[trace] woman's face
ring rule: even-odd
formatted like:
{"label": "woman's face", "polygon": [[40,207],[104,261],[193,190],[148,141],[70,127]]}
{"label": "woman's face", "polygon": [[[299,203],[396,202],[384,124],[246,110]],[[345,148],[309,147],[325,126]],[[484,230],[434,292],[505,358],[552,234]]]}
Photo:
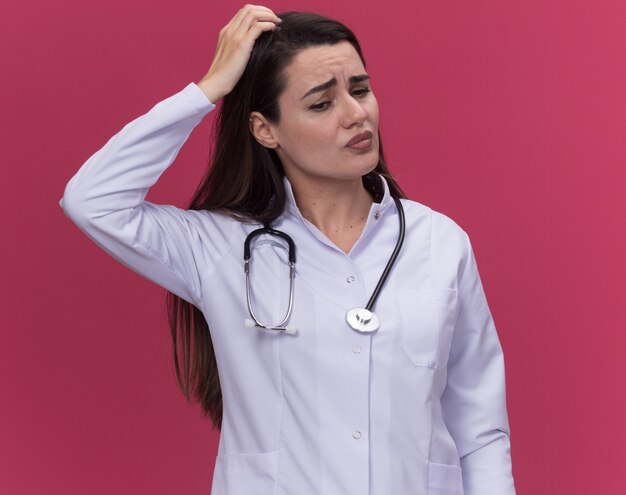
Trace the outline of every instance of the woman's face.
{"label": "woman's face", "polygon": [[[357,52],[349,42],[344,41],[336,44],[311,47],[300,51],[286,68],[286,88],[279,97],[280,123],[269,123],[270,143],[277,153],[290,179],[346,180],[360,177],[375,169],[379,159],[378,123],[379,119],[378,103],[370,87],[366,72]],[[361,149],[347,146],[349,140],[367,131],[371,132],[371,139],[361,142]]]}

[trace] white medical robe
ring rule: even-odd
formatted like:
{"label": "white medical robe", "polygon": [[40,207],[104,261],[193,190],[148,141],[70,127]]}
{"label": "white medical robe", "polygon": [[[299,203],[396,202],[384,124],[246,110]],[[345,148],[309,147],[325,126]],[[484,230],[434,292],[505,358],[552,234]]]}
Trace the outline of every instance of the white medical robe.
{"label": "white medical robe", "polygon": [[[398,214],[385,179],[383,200],[372,205],[364,230],[347,255],[299,213],[288,179],[283,179],[288,195],[287,207],[273,226],[291,235],[297,247],[295,298],[290,323],[298,329],[296,335],[245,326],[247,311],[243,254],[244,239],[258,225],[242,224],[220,213],[188,210],[144,201],[147,191],[170,165],[193,129],[215,106],[194,82],[123,127],[81,167],[67,185],[60,204],[67,216],[92,240],[120,262],[201,309],[208,322],[216,354],[223,397],[223,421],[211,495],[514,495],[506,401],[503,353],[486,300],[468,236],[453,220],[415,201],[402,199],[406,215],[406,236],[402,250],[374,308],[382,327],[374,334],[355,333],[344,321],[347,309],[365,306],[394,248],[398,234]],[[278,323],[285,314],[290,289],[286,250],[275,238],[263,237],[253,244],[251,271],[254,308],[262,322]]]}

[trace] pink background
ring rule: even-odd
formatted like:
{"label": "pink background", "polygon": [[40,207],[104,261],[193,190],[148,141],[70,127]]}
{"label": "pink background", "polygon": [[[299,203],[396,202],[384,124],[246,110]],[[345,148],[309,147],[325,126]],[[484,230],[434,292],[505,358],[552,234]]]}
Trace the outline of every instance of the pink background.
{"label": "pink background", "polygon": [[[381,132],[391,168],[412,198],[454,218],[470,235],[505,354],[514,474],[519,494],[622,494],[626,444],[624,366],[626,336],[625,300],[626,70],[626,4],[622,1],[394,1],[381,11],[374,0],[336,2],[266,2],[274,10],[314,10],[345,21],[360,37],[381,111]],[[102,3],[71,0],[5,3],[0,14],[1,94],[2,177],[3,267],[0,361],[0,492],[8,494],[209,494],[218,435],[176,389],[172,370],[163,289],[139,277],[101,251],[66,218],[57,203],[70,176],[122,126],[205,74],[211,63],[219,30],[242,5],[225,1],[182,2],[112,0]],[[195,129],[176,162],[147,196],[152,201],[184,205],[205,168],[212,118],[211,114]]]}

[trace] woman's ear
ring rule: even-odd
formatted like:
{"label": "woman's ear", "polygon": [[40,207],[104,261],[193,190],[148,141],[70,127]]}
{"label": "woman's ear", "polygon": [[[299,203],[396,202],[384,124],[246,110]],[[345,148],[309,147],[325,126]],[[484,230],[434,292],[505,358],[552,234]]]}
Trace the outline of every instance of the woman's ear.
{"label": "woman's ear", "polygon": [[271,123],[259,112],[254,112],[250,113],[249,126],[250,131],[256,140],[264,147],[273,149],[277,147],[278,143],[275,134],[275,130]]}

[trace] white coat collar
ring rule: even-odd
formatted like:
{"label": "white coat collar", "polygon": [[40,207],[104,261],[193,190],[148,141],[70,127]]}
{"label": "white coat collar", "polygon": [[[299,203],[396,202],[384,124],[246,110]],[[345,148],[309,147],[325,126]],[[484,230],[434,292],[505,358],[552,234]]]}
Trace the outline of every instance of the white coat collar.
{"label": "white coat collar", "polygon": [[[381,216],[396,212],[395,202],[392,198],[387,180],[377,172],[373,172],[367,176],[363,176],[364,183],[368,190],[373,193],[376,198],[377,194],[376,189],[382,187],[382,199],[378,202],[374,202],[371,207],[374,213],[379,213]],[[285,211],[294,215],[305,223],[307,223],[302,215],[297,205],[291,184],[287,177],[283,175],[283,181],[286,197]],[[374,181],[377,177],[379,181],[379,185],[377,188]],[[368,184],[370,176],[373,180]],[[381,191],[378,191],[379,196]]]}

